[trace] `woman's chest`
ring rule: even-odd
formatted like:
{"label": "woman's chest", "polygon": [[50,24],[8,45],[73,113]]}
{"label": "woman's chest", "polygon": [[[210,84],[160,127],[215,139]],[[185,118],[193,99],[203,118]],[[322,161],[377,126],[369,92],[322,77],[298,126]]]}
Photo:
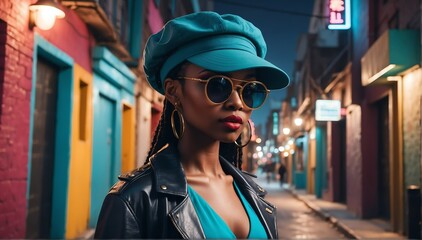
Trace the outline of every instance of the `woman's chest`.
{"label": "woman's chest", "polygon": [[200,201],[194,201],[194,204],[202,206],[195,206],[195,209],[204,210],[198,214],[207,215],[201,218],[211,220],[213,225],[218,224],[222,225],[223,228],[228,227],[232,233],[236,235],[237,238],[247,238],[250,228],[250,222],[245,208],[243,204],[238,191],[235,187],[232,180],[230,184],[225,181],[213,180],[205,181],[188,181],[190,187],[194,190],[194,194],[199,195],[194,198]]}

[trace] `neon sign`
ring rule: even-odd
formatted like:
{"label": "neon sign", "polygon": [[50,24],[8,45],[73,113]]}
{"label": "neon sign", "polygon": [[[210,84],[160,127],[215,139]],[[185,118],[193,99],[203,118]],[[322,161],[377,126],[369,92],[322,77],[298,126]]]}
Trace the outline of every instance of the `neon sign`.
{"label": "neon sign", "polygon": [[351,27],[350,18],[350,12],[351,8],[350,4],[350,0],[329,0],[329,22],[328,29],[348,29]]}

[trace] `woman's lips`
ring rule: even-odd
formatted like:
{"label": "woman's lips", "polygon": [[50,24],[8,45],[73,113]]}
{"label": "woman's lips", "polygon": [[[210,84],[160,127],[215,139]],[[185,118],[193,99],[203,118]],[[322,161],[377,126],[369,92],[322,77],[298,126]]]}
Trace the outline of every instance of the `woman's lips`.
{"label": "woman's lips", "polygon": [[242,126],[243,122],[242,118],[239,117],[234,115],[231,115],[221,120],[221,121],[226,129],[233,131],[235,131],[239,129]]}
{"label": "woman's lips", "polygon": [[223,122],[224,127],[230,130],[235,131],[239,129],[241,125],[242,124],[230,122]]}

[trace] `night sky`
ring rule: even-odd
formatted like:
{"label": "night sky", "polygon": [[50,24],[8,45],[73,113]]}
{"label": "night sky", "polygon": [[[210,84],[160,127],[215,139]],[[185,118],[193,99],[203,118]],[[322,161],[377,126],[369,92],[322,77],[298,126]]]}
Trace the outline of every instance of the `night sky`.
{"label": "night sky", "polygon": [[[296,48],[298,39],[300,35],[307,32],[314,0],[263,0],[259,1],[253,0],[214,0],[214,10],[220,14],[229,13],[238,15],[251,22],[261,30],[266,41],[268,49],[266,59],[283,70],[292,78],[294,63],[296,56]],[[260,125],[264,128],[271,109],[280,109],[280,104],[286,94],[285,90],[275,90],[270,93],[270,96],[264,106],[259,109],[254,111],[251,117],[255,124]]]}

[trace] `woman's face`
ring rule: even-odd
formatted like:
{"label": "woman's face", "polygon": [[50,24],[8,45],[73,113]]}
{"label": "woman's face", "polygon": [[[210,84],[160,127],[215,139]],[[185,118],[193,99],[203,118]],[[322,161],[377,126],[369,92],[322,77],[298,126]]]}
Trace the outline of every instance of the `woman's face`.
{"label": "woman's face", "polygon": [[[179,85],[182,89],[179,100],[182,108],[182,113],[185,120],[186,127],[185,131],[191,131],[196,136],[207,137],[211,140],[215,140],[227,143],[235,141],[239,136],[246,125],[252,111],[244,105],[239,94],[239,90],[234,91],[225,102],[217,104],[210,102],[206,95],[205,90],[206,84],[202,82],[185,79],[183,84]],[[193,64],[188,63],[184,69],[182,77],[203,79],[207,79],[216,75],[223,75],[231,78],[249,81],[256,81],[255,70],[245,70],[228,73],[223,74],[209,71]],[[245,84],[245,82],[240,82],[233,79],[234,89]]]}

